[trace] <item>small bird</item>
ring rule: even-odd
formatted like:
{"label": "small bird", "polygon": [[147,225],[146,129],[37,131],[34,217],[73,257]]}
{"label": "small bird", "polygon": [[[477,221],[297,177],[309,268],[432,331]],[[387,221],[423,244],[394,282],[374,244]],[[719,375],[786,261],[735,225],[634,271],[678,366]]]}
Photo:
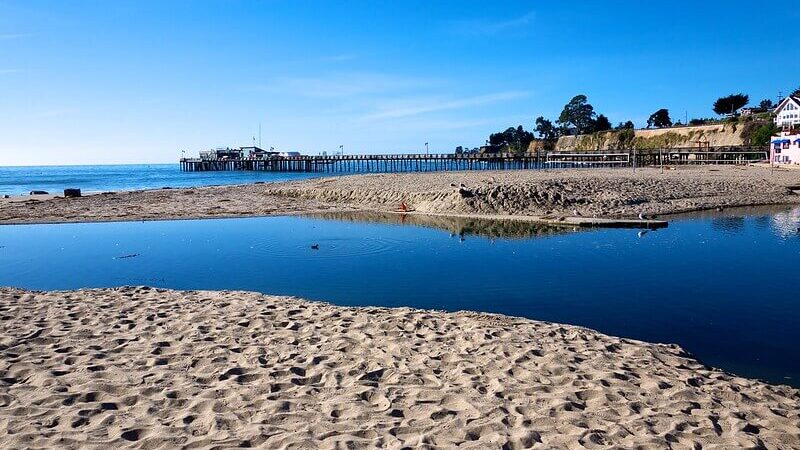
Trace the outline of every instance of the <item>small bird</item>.
{"label": "small bird", "polygon": [[312,244],[311,247],[312,250],[319,250],[319,244]]}
{"label": "small bird", "polygon": [[573,215],[579,217],[583,215],[576,209],[573,210]]}
{"label": "small bird", "polygon": [[456,187],[458,186],[454,183],[450,183],[450,186],[452,187]]}
{"label": "small bird", "polygon": [[462,188],[466,188],[466,185],[464,183],[460,183],[460,187]]}
{"label": "small bird", "polygon": [[647,234],[648,232],[648,230],[642,230],[637,233],[638,237],[641,238]]}
{"label": "small bird", "polygon": [[646,220],[646,217],[643,213],[639,213],[638,216],[639,220]]}

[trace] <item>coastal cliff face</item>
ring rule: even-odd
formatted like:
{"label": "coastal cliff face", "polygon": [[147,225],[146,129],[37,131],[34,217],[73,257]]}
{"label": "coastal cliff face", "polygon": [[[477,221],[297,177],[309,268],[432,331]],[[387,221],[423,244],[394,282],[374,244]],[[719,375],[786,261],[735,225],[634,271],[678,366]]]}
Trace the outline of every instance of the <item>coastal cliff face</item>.
{"label": "coastal cliff face", "polygon": [[687,127],[680,127],[660,129],[617,130],[585,135],[569,136],[560,137],[556,144],[556,151],[606,150],[617,149],[640,149],[694,147],[700,145],[707,146],[737,146],[749,144],[749,134],[759,122],[747,122],[745,123],[732,123]]}

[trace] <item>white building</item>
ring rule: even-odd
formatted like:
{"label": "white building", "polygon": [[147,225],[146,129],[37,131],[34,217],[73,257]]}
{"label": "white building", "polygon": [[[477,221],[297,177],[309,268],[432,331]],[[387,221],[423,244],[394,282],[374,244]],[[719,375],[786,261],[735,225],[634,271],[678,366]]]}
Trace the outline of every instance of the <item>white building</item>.
{"label": "white building", "polygon": [[795,127],[800,126],[800,97],[791,95],[782,100],[778,105],[775,110],[776,115],[775,122],[777,126],[782,128],[787,127]]}
{"label": "white building", "polygon": [[800,132],[781,132],[778,136],[774,136],[771,140],[770,153],[771,151],[771,162],[779,164],[800,164]]}

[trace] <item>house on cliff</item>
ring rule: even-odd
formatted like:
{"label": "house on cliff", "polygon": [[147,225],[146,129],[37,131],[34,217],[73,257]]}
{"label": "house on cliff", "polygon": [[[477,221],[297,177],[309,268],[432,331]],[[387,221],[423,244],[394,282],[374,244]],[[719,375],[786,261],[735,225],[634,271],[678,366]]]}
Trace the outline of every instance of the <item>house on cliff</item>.
{"label": "house on cliff", "polygon": [[782,100],[775,109],[775,123],[778,127],[785,128],[800,127],[800,97],[794,95],[790,95]]}

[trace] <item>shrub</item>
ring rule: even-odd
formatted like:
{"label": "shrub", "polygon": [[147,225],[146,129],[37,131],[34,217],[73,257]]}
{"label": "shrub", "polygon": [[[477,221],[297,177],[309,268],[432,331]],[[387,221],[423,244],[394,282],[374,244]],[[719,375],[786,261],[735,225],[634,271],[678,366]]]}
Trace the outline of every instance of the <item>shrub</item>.
{"label": "shrub", "polygon": [[747,144],[761,146],[769,145],[772,136],[778,133],[779,129],[773,122],[759,124],[755,123],[749,124],[754,126],[750,127],[746,127],[742,132],[742,136]]}

